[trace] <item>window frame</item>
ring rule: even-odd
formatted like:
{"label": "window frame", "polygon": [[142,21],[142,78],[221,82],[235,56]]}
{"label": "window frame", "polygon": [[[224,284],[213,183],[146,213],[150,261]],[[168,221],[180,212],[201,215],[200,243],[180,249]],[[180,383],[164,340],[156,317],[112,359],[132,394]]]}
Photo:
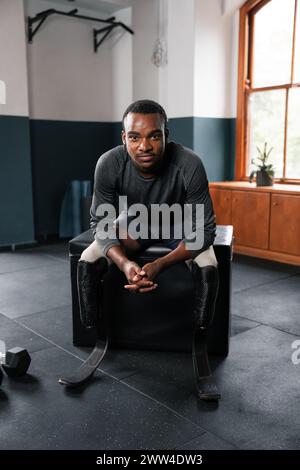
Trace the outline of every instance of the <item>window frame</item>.
{"label": "window frame", "polygon": [[240,9],[239,28],[239,45],[238,68],[237,118],[236,127],[236,148],[235,171],[235,180],[244,181],[249,181],[246,175],[247,169],[247,159],[249,142],[248,139],[248,95],[255,92],[269,90],[286,89],[285,117],[284,140],[283,173],[283,177],[274,179],[276,183],[283,183],[300,184],[300,179],[290,179],[285,177],[286,165],[287,135],[288,114],[289,90],[293,88],[300,88],[300,83],[294,83],[294,69],[295,55],[296,29],[297,9],[300,8],[300,0],[295,0],[292,52],[291,77],[290,83],[280,85],[252,88],[251,86],[253,74],[254,44],[254,28],[255,14],[262,8],[272,0],[247,0]]}

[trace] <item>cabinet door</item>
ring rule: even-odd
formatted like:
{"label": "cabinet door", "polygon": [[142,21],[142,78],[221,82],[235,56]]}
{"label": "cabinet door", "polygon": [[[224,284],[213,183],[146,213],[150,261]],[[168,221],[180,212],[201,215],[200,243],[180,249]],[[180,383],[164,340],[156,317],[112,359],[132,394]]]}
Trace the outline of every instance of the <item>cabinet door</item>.
{"label": "cabinet door", "polygon": [[220,225],[231,225],[231,190],[226,190],[214,188],[210,188],[210,192],[216,217],[216,223]]}
{"label": "cabinet door", "polygon": [[272,194],[271,213],[270,242],[270,249],[273,251],[283,252],[296,255],[300,255],[300,196],[284,195]]}
{"label": "cabinet door", "polygon": [[250,191],[232,191],[232,223],[234,230],[235,243],[238,245],[243,245],[256,248],[268,249],[269,227],[270,199],[270,194]]}

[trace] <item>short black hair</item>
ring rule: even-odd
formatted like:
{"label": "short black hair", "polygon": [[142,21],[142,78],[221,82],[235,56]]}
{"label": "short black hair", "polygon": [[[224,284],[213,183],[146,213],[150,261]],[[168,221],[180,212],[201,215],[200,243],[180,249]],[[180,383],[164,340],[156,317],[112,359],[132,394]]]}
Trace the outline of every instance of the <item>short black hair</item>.
{"label": "short black hair", "polygon": [[122,126],[123,130],[125,130],[124,123],[124,121],[126,117],[129,113],[150,114],[160,114],[163,120],[165,130],[167,127],[167,123],[168,119],[165,111],[161,105],[154,101],[146,99],[142,99],[144,100],[139,100],[134,102],[128,106],[123,115],[122,122]]}

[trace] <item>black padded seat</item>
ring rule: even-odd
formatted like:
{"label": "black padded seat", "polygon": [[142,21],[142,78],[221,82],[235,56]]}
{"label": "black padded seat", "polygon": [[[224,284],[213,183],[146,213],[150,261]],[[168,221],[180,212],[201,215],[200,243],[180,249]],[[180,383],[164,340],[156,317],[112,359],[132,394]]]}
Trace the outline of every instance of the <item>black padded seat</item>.
{"label": "black padded seat", "polygon": [[[192,276],[184,261],[171,266],[157,276],[158,288],[150,293],[135,295],[129,292],[123,287],[127,280],[115,265],[111,266],[103,281],[103,288],[104,296],[102,309],[104,313],[104,327],[108,329],[110,340],[110,347],[170,351],[191,351],[192,343],[194,288]],[[214,248],[218,263],[220,283],[214,320],[210,330],[208,348],[210,353],[225,356],[229,353],[230,324],[231,280],[231,271],[233,232],[232,226],[217,226],[217,234],[214,244]],[[77,275],[77,264],[83,250],[94,241],[92,231],[88,230],[69,242],[69,250],[71,266],[72,305],[73,315],[73,344],[79,346],[92,346],[95,342],[95,333],[85,329],[80,322],[76,279]],[[140,265],[167,254],[171,250],[159,244],[155,244],[137,255],[135,259]]]}

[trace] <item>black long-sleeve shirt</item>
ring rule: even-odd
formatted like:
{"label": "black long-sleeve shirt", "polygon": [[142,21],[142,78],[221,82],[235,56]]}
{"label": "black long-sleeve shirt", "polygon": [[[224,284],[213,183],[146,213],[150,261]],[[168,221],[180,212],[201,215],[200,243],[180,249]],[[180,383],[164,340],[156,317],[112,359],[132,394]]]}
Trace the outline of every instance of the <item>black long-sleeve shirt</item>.
{"label": "black long-sleeve shirt", "polygon": [[186,247],[194,257],[199,254],[213,244],[216,229],[214,212],[209,192],[206,173],[201,160],[192,150],[170,141],[166,146],[162,165],[158,173],[153,178],[145,178],[140,175],[124,147],[120,145],[103,154],[98,160],[95,171],[94,188],[92,203],[90,212],[91,218],[91,226],[96,240],[103,250],[105,255],[112,245],[121,245],[116,235],[108,237],[104,230],[100,229],[98,223],[104,218],[104,214],[96,215],[98,205],[111,204],[116,208],[117,217],[119,205],[118,196],[127,196],[128,207],[136,203],[143,203],[149,210],[153,204],[166,204],[171,205],[178,202],[183,208],[183,204],[191,204],[192,224],[193,231],[195,230],[197,219],[196,204],[204,204],[204,223],[203,244],[200,248],[192,249],[187,245],[187,238],[182,237]]}

